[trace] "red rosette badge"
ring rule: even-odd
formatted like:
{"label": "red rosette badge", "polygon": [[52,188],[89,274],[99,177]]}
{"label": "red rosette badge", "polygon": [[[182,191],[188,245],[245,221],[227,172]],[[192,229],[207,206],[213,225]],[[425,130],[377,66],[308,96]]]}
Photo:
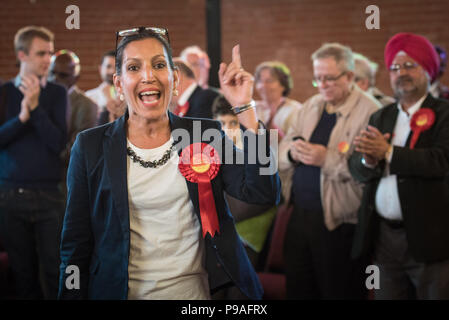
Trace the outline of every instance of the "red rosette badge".
{"label": "red rosette badge", "polygon": [[338,148],[339,152],[344,154],[347,153],[350,147],[348,143],[344,141],[343,141],[338,144]]}
{"label": "red rosette badge", "polygon": [[193,143],[182,150],[178,167],[182,175],[189,181],[198,184],[198,194],[203,238],[208,232],[213,238],[216,232],[219,232],[219,226],[217,213],[210,180],[215,178],[218,173],[220,165],[220,158],[217,151],[211,146],[205,143]]}
{"label": "red rosette badge", "polygon": [[422,132],[429,129],[434,124],[435,118],[435,114],[432,109],[428,108],[420,108],[412,117],[410,124],[410,127],[413,133],[410,144],[410,149],[413,149],[421,133]]}

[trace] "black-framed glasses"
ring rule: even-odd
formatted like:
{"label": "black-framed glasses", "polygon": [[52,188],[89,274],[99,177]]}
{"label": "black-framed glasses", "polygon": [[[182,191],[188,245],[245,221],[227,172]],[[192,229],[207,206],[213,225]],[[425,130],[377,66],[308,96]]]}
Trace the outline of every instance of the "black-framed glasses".
{"label": "black-framed glasses", "polygon": [[314,77],[312,81],[312,85],[315,87],[318,87],[318,83],[323,83],[325,82],[331,85],[333,84],[344,75],[348,72],[347,71],[343,71],[342,73],[337,76],[332,77],[332,76]]}
{"label": "black-framed glasses", "polygon": [[145,32],[151,33],[159,35],[163,37],[167,40],[168,44],[170,44],[169,34],[167,29],[162,27],[149,27],[139,26],[141,27],[136,27],[129,29],[121,30],[116,32],[116,39],[115,54],[117,54],[117,49],[118,41],[119,37],[124,37],[139,34]]}
{"label": "black-framed glasses", "polygon": [[396,64],[392,64],[389,68],[390,72],[397,72],[401,70],[401,69],[408,70],[406,71],[411,70],[417,67],[418,65],[419,64],[412,62],[408,61],[403,64],[404,65]]}

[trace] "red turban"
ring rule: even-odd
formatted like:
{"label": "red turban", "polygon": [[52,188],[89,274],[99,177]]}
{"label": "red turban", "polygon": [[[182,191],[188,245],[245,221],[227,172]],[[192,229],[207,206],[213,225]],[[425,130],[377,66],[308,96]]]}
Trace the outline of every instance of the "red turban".
{"label": "red turban", "polygon": [[437,77],[439,68],[439,60],[438,55],[431,42],[422,36],[409,33],[398,33],[390,39],[386,45],[384,55],[385,63],[388,69],[398,52],[403,51],[423,67],[427,71],[430,76],[432,82]]}

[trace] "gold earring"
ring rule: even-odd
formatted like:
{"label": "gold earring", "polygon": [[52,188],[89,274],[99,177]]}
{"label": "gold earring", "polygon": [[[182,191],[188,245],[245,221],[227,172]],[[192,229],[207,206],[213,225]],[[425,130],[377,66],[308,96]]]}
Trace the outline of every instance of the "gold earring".
{"label": "gold earring", "polygon": [[173,91],[173,95],[176,96],[178,96],[179,93],[177,89],[174,89]]}

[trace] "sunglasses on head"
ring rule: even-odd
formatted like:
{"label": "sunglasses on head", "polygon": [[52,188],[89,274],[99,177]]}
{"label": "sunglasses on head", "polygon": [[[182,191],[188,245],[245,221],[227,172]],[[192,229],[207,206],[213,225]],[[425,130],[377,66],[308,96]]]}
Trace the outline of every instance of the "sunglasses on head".
{"label": "sunglasses on head", "polygon": [[116,50],[115,51],[117,55],[117,49],[118,41],[119,37],[125,37],[133,35],[135,35],[143,33],[148,33],[152,34],[159,35],[165,38],[165,39],[170,45],[170,41],[168,31],[166,28],[154,27],[147,27],[139,26],[141,27],[137,27],[129,29],[121,30],[116,32],[116,47],[115,45]]}

